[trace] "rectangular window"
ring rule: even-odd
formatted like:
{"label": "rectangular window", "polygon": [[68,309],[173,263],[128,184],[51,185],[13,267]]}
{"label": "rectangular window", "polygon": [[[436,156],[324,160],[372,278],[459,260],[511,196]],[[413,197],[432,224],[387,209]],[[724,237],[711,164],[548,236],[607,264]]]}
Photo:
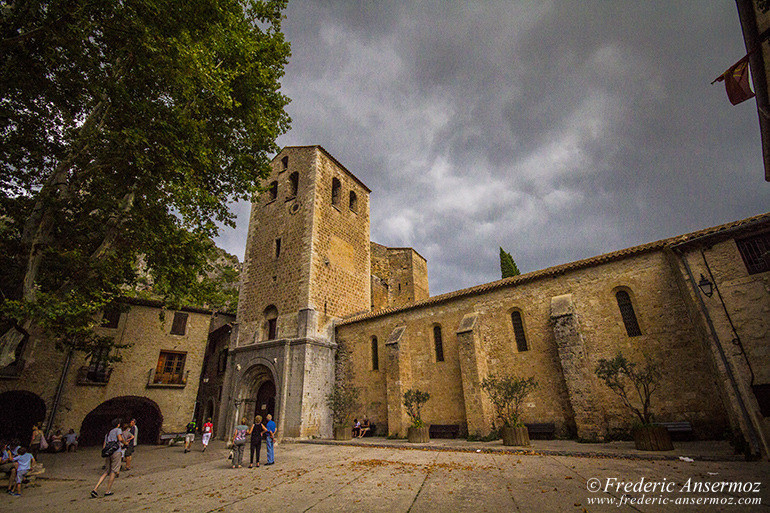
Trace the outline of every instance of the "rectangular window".
{"label": "rectangular window", "polygon": [[226,371],[227,357],[228,350],[226,349],[222,349],[219,354],[218,365],[217,370],[218,374],[222,374]]}
{"label": "rectangular window", "polygon": [[433,330],[434,336],[434,342],[436,358],[437,362],[444,362],[443,344],[442,335],[440,326],[434,326]]}
{"label": "rectangular window", "polygon": [[186,331],[186,327],[188,318],[188,314],[180,312],[175,312],[172,326],[170,334],[177,335],[185,335]]}
{"label": "rectangular window", "polygon": [[92,351],[89,360],[89,365],[87,371],[87,379],[90,381],[100,383],[106,383],[109,377],[108,370],[108,363],[107,359],[109,354],[110,348],[108,347],[103,347]]}
{"label": "rectangular window", "polygon": [[268,340],[273,340],[276,338],[277,332],[277,319],[275,318],[271,318],[273,319],[268,319],[267,324],[268,322]]}
{"label": "rectangular window", "polygon": [[157,384],[184,384],[184,368],[186,357],[186,352],[161,351],[156,369],[155,376],[153,382]]}
{"label": "rectangular window", "polygon": [[755,274],[768,271],[770,270],[770,232],[735,241],[745,264],[749,274]]}
{"label": "rectangular window", "polygon": [[119,324],[121,314],[120,310],[114,309],[106,310],[103,314],[101,327],[105,328],[112,329],[117,329]]}

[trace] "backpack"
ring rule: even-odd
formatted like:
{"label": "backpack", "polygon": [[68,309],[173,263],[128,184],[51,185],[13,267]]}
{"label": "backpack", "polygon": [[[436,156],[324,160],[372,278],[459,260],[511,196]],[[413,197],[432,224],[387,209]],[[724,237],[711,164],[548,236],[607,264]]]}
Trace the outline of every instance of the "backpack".
{"label": "backpack", "polygon": [[108,441],[102,450],[101,455],[106,458],[111,457],[119,448],[119,442],[115,441]]}

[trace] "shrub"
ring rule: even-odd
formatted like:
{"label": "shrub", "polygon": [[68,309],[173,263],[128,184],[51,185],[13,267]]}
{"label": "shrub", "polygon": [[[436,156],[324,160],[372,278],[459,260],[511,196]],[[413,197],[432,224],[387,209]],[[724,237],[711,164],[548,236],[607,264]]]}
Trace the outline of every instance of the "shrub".
{"label": "shrub", "polygon": [[513,375],[503,376],[497,376],[493,374],[484,379],[481,384],[483,390],[488,394],[495,409],[496,418],[500,419],[504,426],[517,427],[522,425],[520,418],[520,407],[523,400],[527,395],[537,388],[538,384],[533,377],[524,379]]}
{"label": "shrub", "polygon": [[635,414],[642,425],[652,425],[653,415],[650,408],[652,394],[657,390],[660,378],[660,373],[658,365],[646,357],[644,368],[628,360],[619,352],[613,359],[601,359],[595,371],[598,377],[614,392],[620,397],[624,405]]}
{"label": "shrub", "polygon": [[411,389],[404,393],[403,403],[412,422],[412,427],[423,427],[424,424],[421,418],[421,408],[430,399],[430,394],[426,392],[422,392],[416,389]]}

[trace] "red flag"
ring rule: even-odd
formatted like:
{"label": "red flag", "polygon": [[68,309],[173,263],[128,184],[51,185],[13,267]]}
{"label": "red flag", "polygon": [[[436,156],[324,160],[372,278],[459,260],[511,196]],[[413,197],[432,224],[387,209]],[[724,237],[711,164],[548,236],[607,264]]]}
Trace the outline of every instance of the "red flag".
{"label": "red flag", "polygon": [[749,53],[732,66],[712,83],[724,81],[727,94],[730,101],[734,106],[755,96],[749,85]]}

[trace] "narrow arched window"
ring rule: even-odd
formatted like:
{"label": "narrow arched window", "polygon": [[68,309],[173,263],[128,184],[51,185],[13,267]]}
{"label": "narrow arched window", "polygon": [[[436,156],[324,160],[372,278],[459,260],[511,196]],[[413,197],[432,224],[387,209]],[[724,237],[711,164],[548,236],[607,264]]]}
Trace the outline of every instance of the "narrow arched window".
{"label": "narrow arched window", "polygon": [[268,190],[269,194],[269,200],[267,201],[273,201],[277,198],[278,194],[278,183],[277,181],[273,181],[270,185]]}
{"label": "narrow arched window", "polygon": [[289,156],[284,156],[282,159],[282,170],[284,171],[288,169]]}
{"label": "narrow arched window", "polygon": [[440,326],[433,326],[433,334],[436,359],[437,362],[443,362],[444,360],[443,344],[441,328]]}
{"label": "narrow arched window", "polygon": [[299,176],[298,172],[294,172],[289,176],[290,192],[289,197],[295,197],[298,192],[298,184]]}
{"label": "narrow arched window", "polygon": [[357,212],[357,196],[355,192],[354,191],[350,191],[349,200],[349,209],[354,212]]}
{"label": "narrow arched window", "polygon": [[511,314],[511,319],[518,352],[528,351],[528,347],[522,318],[520,311],[513,311]]}
{"label": "narrow arched window", "polygon": [[642,335],[629,293],[623,290],[619,290],[616,294],[618,305],[627,333],[629,337],[638,336]]}
{"label": "narrow arched window", "polygon": [[379,369],[378,356],[378,341],[376,336],[373,336],[371,340],[371,347],[372,369],[377,370]]}
{"label": "narrow arched window", "polygon": [[333,205],[338,206],[340,201],[340,194],[341,184],[338,178],[333,178],[332,183],[332,193],[331,200]]}
{"label": "narrow arched window", "polygon": [[272,340],[276,339],[277,335],[277,325],[278,309],[273,305],[271,305],[266,308],[264,312],[265,324],[265,332],[266,340]]}

